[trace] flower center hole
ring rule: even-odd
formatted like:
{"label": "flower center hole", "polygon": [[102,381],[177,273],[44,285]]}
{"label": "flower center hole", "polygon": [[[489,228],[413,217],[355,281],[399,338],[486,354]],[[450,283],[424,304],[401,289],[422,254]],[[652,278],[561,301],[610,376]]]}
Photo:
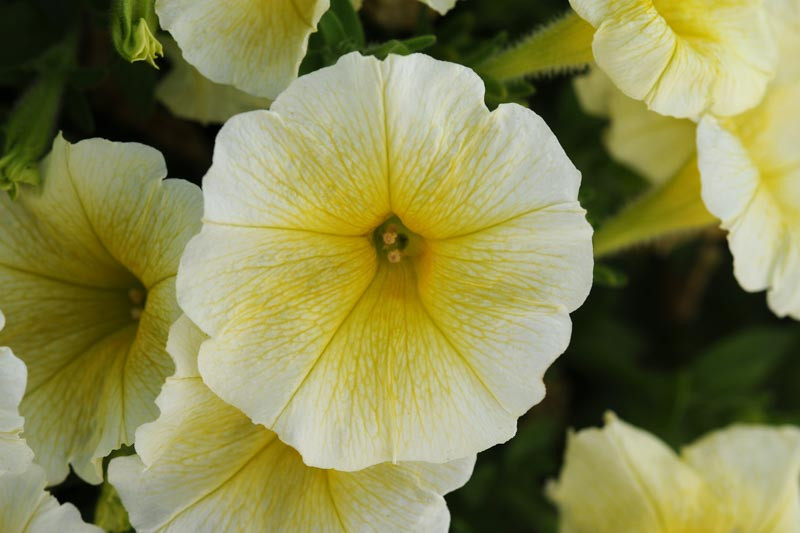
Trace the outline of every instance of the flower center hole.
{"label": "flower center hole", "polygon": [[422,239],[404,226],[398,217],[393,216],[376,229],[373,236],[376,248],[380,256],[386,259],[389,263],[396,264],[401,262],[405,257],[417,255],[419,252]]}

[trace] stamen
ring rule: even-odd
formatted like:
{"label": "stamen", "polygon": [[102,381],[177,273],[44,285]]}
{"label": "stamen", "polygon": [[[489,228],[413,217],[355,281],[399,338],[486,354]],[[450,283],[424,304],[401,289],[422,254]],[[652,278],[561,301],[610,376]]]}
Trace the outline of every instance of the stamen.
{"label": "stamen", "polygon": [[138,288],[131,288],[128,293],[129,298],[133,304],[139,305],[143,303],[145,299],[145,292]]}
{"label": "stamen", "polygon": [[132,307],[130,311],[131,318],[136,321],[139,321],[142,315],[143,311],[143,309],[139,307]]}
{"label": "stamen", "polygon": [[395,264],[401,262],[404,254],[399,250],[391,250],[387,255],[389,262]]}
{"label": "stamen", "polygon": [[389,246],[394,244],[397,242],[398,234],[395,232],[391,232],[387,231],[387,232],[383,234],[383,241],[385,245]]}

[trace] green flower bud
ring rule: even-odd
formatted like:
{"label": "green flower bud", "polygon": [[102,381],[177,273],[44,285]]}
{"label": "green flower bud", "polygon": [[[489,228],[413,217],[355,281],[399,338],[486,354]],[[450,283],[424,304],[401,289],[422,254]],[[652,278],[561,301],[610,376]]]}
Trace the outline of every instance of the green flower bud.
{"label": "green flower bud", "polygon": [[154,60],[164,55],[162,44],[154,36],[154,32],[158,27],[158,23],[154,8],[154,0],[114,0],[112,5],[111,30],[113,40],[116,50],[128,62],[145,61],[155,68],[158,68]]}
{"label": "green flower bud", "polygon": [[12,199],[16,197],[21,183],[37,186],[41,182],[37,163],[50,146],[64,85],[64,78],[62,74],[52,73],[43,75],[24,94],[11,113],[5,125],[3,148],[0,154],[0,189],[7,191]]}

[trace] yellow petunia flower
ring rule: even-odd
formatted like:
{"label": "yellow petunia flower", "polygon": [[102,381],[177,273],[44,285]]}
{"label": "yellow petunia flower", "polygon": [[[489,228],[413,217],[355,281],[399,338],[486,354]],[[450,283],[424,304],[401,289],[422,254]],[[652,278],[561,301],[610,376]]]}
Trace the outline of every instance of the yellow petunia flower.
{"label": "yellow petunia flower", "polygon": [[133,143],[114,143],[97,138],[71,145],[58,136],[49,155],[41,165],[43,184],[39,189],[26,188],[17,203],[0,197],[0,304],[9,322],[0,335],[0,344],[9,345],[28,367],[29,384],[20,409],[26,420],[26,438],[52,484],[66,478],[69,462],[84,480],[101,482],[101,458],[124,443],[131,443],[137,426],[156,417],[154,399],[166,375],[171,372],[171,362],[164,349],[169,325],[180,315],[174,293],[174,280],[183,246],[200,227],[202,200],[198,187],[182,181],[162,181],[166,174],[164,159],[155,149]]}
{"label": "yellow petunia flower", "polygon": [[322,470],[306,466],[296,451],[280,441],[274,433],[259,425],[253,424],[247,416],[214,395],[202,382],[197,367],[197,353],[205,336],[184,316],[171,329],[168,352],[173,356],[177,370],[174,376],[168,379],[157,401],[162,413],[156,421],[143,426],[137,431],[136,448],[139,455],[113,459],[109,467],[109,479],[117,489],[137,530],[150,532],[221,531],[392,531],[447,532],[450,515],[442,495],[463,485],[469,477],[474,463],[474,457],[440,465],[417,463],[382,464],[357,472]]}
{"label": "yellow petunia flower", "polygon": [[[187,61],[199,70],[204,76],[217,83],[230,85],[256,96],[273,99],[297,77],[299,66],[306,52],[309,36],[314,32],[321,17],[329,8],[329,0],[157,0],[156,9],[162,27],[170,32],[178,43]],[[424,0],[427,4],[442,14],[452,8],[457,0]]]}
{"label": "yellow petunia flower", "polygon": [[574,86],[580,105],[587,113],[609,119],[610,123],[603,136],[604,145],[614,159],[636,171],[654,185],[664,183],[686,165],[695,153],[695,142],[696,124],[690,120],[665,116],[649,110],[643,102],[630,98],[619,90],[602,70],[593,66],[588,74],[574,79]]}
{"label": "yellow petunia flower", "polygon": [[205,123],[223,123],[233,115],[252,110],[268,108],[271,103],[268,99],[256,97],[229,85],[215,83],[205,77],[184,59],[177,44],[171,38],[162,38],[167,57],[172,64],[170,72],[163,78],[156,88],[155,97],[161,102],[176,116]]}
{"label": "yellow petunia flower", "polygon": [[214,392],[275,432],[313,466],[353,471],[387,461],[443,462],[470,455],[514,436],[517,418],[544,397],[543,373],[570,341],[570,313],[586,299],[592,280],[591,229],[577,200],[580,176],[540,117],[523,106],[505,105],[490,113],[483,104],[483,82],[469,69],[418,55],[377,60],[350,53],[334,66],[301,78],[276,100],[271,111],[256,111],[231,118],[217,137],[213,164],[203,182],[206,202],[203,231],[187,245],[178,276],[178,300],[189,317],[212,337],[201,349],[199,367],[204,380]]}
{"label": "yellow petunia flower", "polygon": [[779,428],[739,425],[711,433],[684,449],[679,456],[654,436],[618,420],[614,415],[607,415],[605,428],[588,429],[569,436],[563,471],[559,480],[548,487],[550,496],[560,509],[562,533],[617,533],[622,532],[655,533],[701,532],[706,533],[796,533],[800,524],[800,491],[798,485],[800,470],[800,429],[788,426]]}
{"label": "yellow petunia flower", "polygon": [[[77,509],[71,504],[60,505],[55,498],[45,491],[46,480],[43,469],[32,463],[33,453],[20,436],[23,426],[23,419],[19,416],[18,407],[26,385],[27,373],[24,363],[15,357],[7,347],[0,347],[0,531],[7,533],[23,532],[38,533],[66,532],[71,533],[101,533],[100,529],[83,522]],[[0,312],[0,330],[4,329],[4,317]]]}
{"label": "yellow petunia flower", "polygon": [[710,211],[722,220],[722,227],[729,230],[729,245],[734,258],[734,272],[741,286],[748,291],[768,290],[768,304],[776,314],[800,319],[800,150],[800,80],[775,85],[759,107],[735,118],[721,119],[708,116],[701,121],[698,130],[698,148],[703,200]]}
{"label": "yellow petunia flower", "polygon": [[762,0],[570,0],[573,10],[595,28],[592,47],[595,61],[624,93],[634,99],[644,101],[650,109],[665,115],[686,118],[698,117],[706,112],[726,116],[738,114],[757,105],[775,74],[777,63],[777,46],[769,26]]}

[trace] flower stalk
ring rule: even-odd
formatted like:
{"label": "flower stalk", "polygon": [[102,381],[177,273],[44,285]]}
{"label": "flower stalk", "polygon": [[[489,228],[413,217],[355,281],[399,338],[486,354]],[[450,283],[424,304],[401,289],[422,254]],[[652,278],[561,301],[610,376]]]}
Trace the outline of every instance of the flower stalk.
{"label": "flower stalk", "polygon": [[593,60],[592,41],[595,29],[582,19],[574,11],[570,11],[559,19],[540,28],[516,45],[489,59],[476,70],[500,81],[507,81],[532,76],[558,73],[583,68]]}
{"label": "flower stalk", "polygon": [[694,158],[671,179],[636,201],[612,218],[594,234],[594,251],[595,257],[607,256],[639,244],[649,242],[666,235],[700,229],[716,223],[717,219],[707,211],[701,196],[700,179],[696,158]]}

